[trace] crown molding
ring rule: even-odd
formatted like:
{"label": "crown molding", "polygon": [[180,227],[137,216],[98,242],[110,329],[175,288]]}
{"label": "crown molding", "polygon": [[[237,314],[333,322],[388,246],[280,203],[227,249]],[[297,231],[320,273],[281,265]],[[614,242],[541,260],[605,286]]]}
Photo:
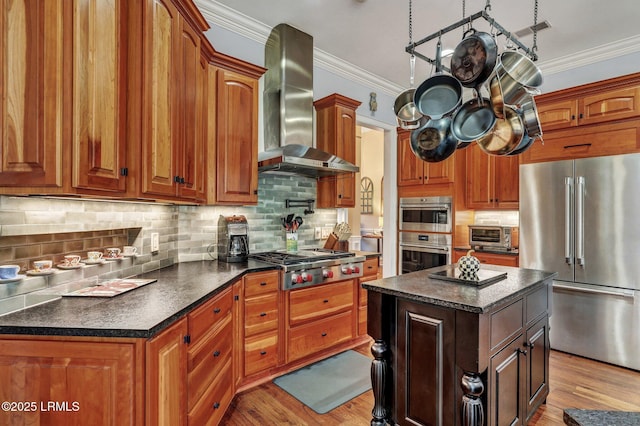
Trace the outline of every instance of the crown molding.
{"label": "crown molding", "polygon": [[[549,75],[558,73],[640,51],[640,35],[603,45],[553,60],[537,63],[537,65],[545,75]],[[208,22],[262,44],[266,42],[271,30],[267,25],[213,0],[195,0],[196,4],[205,18]],[[314,63],[321,68],[359,84],[364,85],[393,97],[406,88],[382,78],[333,55],[314,47]]]}
{"label": "crown molding", "polygon": [[[195,0],[196,4],[205,18],[208,22],[262,44],[266,42],[271,31],[270,27],[252,18],[226,6],[212,0]],[[314,64],[323,69],[353,82],[367,86],[382,93],[394,97],[405,88],[397,84],[369,72],[329,53],[314,47]]]}
{"label": "crown molding", "polygon": [[640,52],[640,35],[631,37],[603,45],[554,60],[536,63],[537,65],[545,75],[550,75],[589,65],[629,54]]}

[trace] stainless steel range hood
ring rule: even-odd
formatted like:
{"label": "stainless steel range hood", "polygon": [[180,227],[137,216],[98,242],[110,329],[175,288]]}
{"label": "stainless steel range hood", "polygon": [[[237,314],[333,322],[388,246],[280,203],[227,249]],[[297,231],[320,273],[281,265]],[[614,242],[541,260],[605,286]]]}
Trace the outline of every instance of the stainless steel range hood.
{"label": "stainless steel range hood", "polygon": [[313,37],[286,24],[280,24],[273,28],[265,47],[265,65],[268,70],[265,74],[264,83],[264,118],[265,136],[264,141],[265,151],[258,154],[259,172],[276,172],[319,177],[359,171],[358,167],[334,155],[317,149],[313,147]]}

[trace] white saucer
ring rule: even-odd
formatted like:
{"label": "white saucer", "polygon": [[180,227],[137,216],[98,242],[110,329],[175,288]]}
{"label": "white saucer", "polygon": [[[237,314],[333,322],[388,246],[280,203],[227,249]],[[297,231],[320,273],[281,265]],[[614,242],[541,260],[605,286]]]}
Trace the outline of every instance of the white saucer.
{"label": "white saucer", "polygon": [[111,258],[107,257],[103,258],[103,260],[110,261],[119,261],[125,258],[121,255],[115,258]]}
{"label": "white saucer", "polygon": [[24,275],[17,275],[16,277],[4,279],[0,279],[0,284],[6,284],[21,281],[24,279]]}
{"label": "white saucer", "polygon": [[86,265],[83,263],[79,263],[75,265],[68,265],[60,264],[56,265],[57,268],[67,270],[73,269],[77,269],[82,267]]}
{"label": "white saucer", "polygon": [[43,276],[52,274],[56,271],[53,267],[48,269],[36,270],[30,270],[26,271],[26,274],[30,276]]}
{"label": "white saucer", "polygon": [[87,259],[83,260],[83,263],[89,265],[99,264],[103,264],[107,262],[102,258],[99,259],[93,260]]}

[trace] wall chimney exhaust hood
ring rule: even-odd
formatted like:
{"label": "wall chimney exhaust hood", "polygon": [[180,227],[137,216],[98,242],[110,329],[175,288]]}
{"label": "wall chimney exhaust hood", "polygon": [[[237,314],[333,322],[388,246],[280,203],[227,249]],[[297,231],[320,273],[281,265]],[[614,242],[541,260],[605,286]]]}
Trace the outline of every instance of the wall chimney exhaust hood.
{"label": "wall chimney exhaust hood", "polygon": [[359,171],[358,167],[336,156],[313,147],[313,37],[286,24],[280,24],[273,28],[265,46],[265,66],[267,70],[264,79],[264,120],[265,136],[264,141],[265,151],[258,154],[259,172],[275,172],[316,177],[328,176]]}

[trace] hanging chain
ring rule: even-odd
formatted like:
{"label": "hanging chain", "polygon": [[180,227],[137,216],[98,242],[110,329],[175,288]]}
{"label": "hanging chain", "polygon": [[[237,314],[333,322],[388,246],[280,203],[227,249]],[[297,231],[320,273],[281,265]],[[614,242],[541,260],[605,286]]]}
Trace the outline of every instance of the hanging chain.
{"label": "hanging chain", "polygon": [[[409,44],[411,45],[413,44],[412,27],[412,0],[409,0]],[[412,55],[413,53],[414,47],[412,46],[411,51],[412,49]]]}
{"label": "hanging chain", "polygon": [[466,16],[466,0],[463,0],[462,3],[462,18],[464,19]]}
{"label": "hanging chain", "polygon": [[538,13],[538,0],[535,0],[534,7],[534,16],[533,37],[533,42],[532,51],[534,52],[534,56],[537,51],[538,47],[537,46],[537,33]]}

